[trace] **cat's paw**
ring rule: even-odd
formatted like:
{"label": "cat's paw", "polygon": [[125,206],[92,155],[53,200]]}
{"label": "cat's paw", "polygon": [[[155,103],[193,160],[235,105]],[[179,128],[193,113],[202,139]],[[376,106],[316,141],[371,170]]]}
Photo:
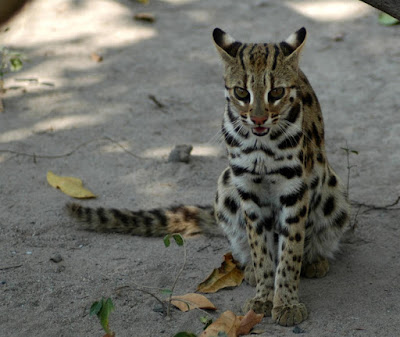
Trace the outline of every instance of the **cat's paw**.
{"label": "cat's paw", "polygon": [[254,269],[251,263],[248,263],[245,268],[244,271],[244,278],[247,283],[251,286],[255,287],[257,283],[256,280]]}
{"label": "cat's paw", "polygon": [[319,257],[316,261],[310,264],[306,264],[303,268],[302,271],[302,275],[308,278],[321,278],[325,276],[328,273],[329,269],[329,263],[327,259],[322,257]]}
{"label": "cat's paw", "polygon": [[251,299],[246,302],[242,310],[246,313],[251,310],[259,314],[261,313],[265,315],[266,316],[271,316],[271,312],[273,305],[272,301],[270,301],[264,298],[256,297]]}
{"label": "cat's paw", "polygon": [[308,315],[307,310],[304,304],[300,303],[291,304],[274,307],[272,310],[272,319],[280,325],[285,326],[291,326],[296,325],[307,319]]}

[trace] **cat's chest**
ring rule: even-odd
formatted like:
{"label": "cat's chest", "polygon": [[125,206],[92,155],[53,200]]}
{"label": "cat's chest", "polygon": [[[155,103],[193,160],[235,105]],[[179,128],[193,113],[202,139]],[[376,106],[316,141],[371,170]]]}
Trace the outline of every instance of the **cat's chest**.
{"label": "cat's chest", "polygon": [[283,169],[288,168],[299,167],[303,165],[298,158],[298,154],[299,150],[280,152],[270,146],[263,145],[256,147],[249,147],[244,146],[239,148],[233,148],[228,150],[229,161],[230,165],[233,169],[234,173],[236,172],[239,176],[245,173],[262,176],[266,180],[271,180],[272,183],[278,179],[273,177],[273,172],[278,172]]}

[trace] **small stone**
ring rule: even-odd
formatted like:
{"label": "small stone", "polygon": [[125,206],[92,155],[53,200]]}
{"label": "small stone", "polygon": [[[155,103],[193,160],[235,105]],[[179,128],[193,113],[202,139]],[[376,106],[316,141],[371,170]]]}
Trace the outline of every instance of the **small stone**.
{"label": "small stone", "polygon": [[50,256],[50,261],[55,262],[53,263],[58,263],[62,261],[63,260],[62,256],[58,253],[54,254],[51,258]]}
{"label": "small stone", "polygon": [[164,313],[164,307],[159,303],[158,303],[153,307],[153,311],[159,313]]}
{"label": "small stone", "polygon": [[190,154],[194,146],[190,145],[177,145],[170,153],[169,155],[168,162],[181,162],[188,163],[190,159]]}
{"label": "small stone", "polygon": [[332,40],[336,42],[340,42],[344,40],[345,36],[345,34],[343,33],[339,33],[335,35],[334,35],[332,39]]}
{"label": "small stone", "polygon": [[294,334],[302,334],[306,332],[306,331],[302,329],[298,326],[295,326],[292,331]]}

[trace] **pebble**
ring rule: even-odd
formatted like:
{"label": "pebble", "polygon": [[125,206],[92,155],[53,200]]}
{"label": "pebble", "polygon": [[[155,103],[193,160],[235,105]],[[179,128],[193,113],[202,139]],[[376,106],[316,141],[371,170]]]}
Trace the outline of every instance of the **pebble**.
{"label": "pebble", "polygon": [[176,145],[172,150],[169,155],[168,162],[181,162],[188,163],[190,159],[190,154],[193,148],[193,146],[192,145],[188,145],[182,144],[184,145]]}
{"label": "pebble", "polygon": [[50,257],[50,261],[55,262],[53,263],[58,263],[62,261],[63,260],[62,256],[58,253],[54,254],[54,255]]}
{"label": "pebble", "polygon": [[306,331],[302,329],[298,326],[295,326],[292,331],[294,334],[302,334],[306,332]]}

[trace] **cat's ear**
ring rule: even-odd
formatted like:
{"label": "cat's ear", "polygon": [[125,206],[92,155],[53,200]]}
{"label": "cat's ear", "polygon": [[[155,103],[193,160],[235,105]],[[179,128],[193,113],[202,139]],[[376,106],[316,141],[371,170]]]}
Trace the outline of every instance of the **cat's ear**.
{"label": "cat's ear", "polygon": [[306,29],[303,27],[297,31],[289,36],[286,40],[280,43],[281,50],[282,50],[284,54],[288,59],[292,60],[297,63],[298,63],[300,54],[305,44],[306,39],[307,35]]}
{"label": "cat's ear", "polygon": [[219,28],[215,28],[213,32],[213,39],[217,50],[225,62],[232,62],[236,58],[238,50],[242,43],[237,41],[232,37]]}

